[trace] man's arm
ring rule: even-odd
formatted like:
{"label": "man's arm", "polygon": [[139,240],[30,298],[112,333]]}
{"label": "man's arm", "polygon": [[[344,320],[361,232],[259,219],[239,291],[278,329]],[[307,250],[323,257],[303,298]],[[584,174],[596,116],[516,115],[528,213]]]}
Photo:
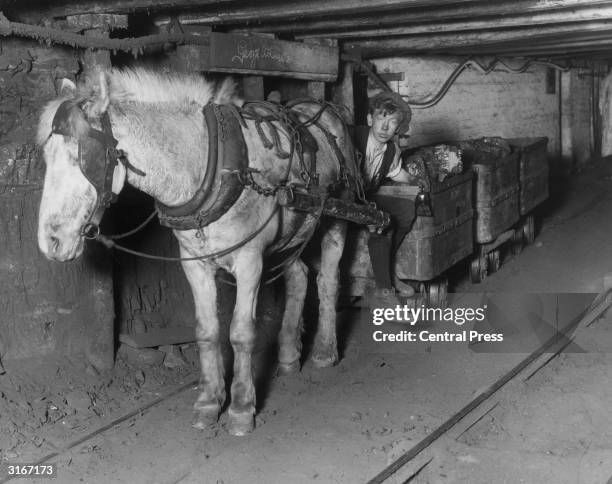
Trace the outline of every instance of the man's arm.
{"label": "man's arm", "polygon": [[408,172],[402,168],[394,175],[394,176],[390,177],[393,181],[403,183],[410,183],[412,180],[412,178]]}
{"label": "man's arm", "polygon": [[402,167],[401,159],[401,153],[399,147],[396,145],[395,157],[390,167],[387,177],[395,182],[406,183],[410,183],[412,180],[412,178],[408,172]]}

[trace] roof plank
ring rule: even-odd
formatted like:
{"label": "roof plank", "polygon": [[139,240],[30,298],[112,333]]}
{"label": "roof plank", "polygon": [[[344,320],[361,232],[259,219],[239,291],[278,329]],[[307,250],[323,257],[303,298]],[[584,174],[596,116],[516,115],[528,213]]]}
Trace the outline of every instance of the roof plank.
{"label": "roof plank", "polygon": [[[285,1],[252,2],[237,7],[233,5],[229,8],[224,5],[214,8],[206,8],[196,12],[179,16],[179,21],[187,23],[198,23],[206,25],[237,24],[244,24],[254,28],[262,22],[279,21],[289,21],[293,24],[297,19],[334,17],[338,21],[340,16],[355,15],[364,15],[371,17],[390,11],[413,10],[417,11],[422,9],[437,8],[444,9],[449,7],[468,6],[478,2],[474,0],[400,0],[294,0],[289,2]],[[566,0],[536,0],[543,3],[555,4],[560,7]],[[169,17],[160,17],[156,23],[161,24],[169,22]],[[573,2],[585,0],[568,0]]]}
{"label": "roof plank", "polygon": [[545,41],[560,36],[574,35],[578,37],[598,33],[604,34],[612,33],[612,20],[596,21],[565,25],[545,26],[539,28],[494,29],[472,32],[455,32],[442,34],[420,35],[374,39],[344,43],[344,50],[350,50],[355,49],[359,50],[364,58],[379,57],[386,55],[409,54],[439,52],[447,52],[451,50],[459,50],[467,48],[482,48],[491,47],[497,44],[515,42],[530,42],[534,45],[541,41]]}
{"label": "roof plank", "polygon": [[84,0],[69,2],[62,0],[50,0],[43,6],[34,2],[18,2],[16,7],[8,5],[6,11],[17,14],[18,19],[28,19],[32,21],[45,18],[62,18],[67,16],[87,14],[127,14],[137,12],[148,12],[170,10],[200,8],[209,5],[228,4],[235,3],[236,0],[120,0],[105,0],[90,1]]}
{"label": "roof plank", "polygon": [[[612,6],[612,0],[565,0],[561,6],[558,2],[553,3],[540,0],[498,0],[494,2],[459,5],[450,4],[444,7],[432,8],[406,9],[395,11],[391,13],[384,12],[380,13],[371,12],[367,15],[353,16],[344,15],[340,17],[299,20],[288,22],[271,22],[269,18],[258,24],[236,27],[246,28],[251,32],[257,32],[294,33],[299,35],[305,33],[320,36],[327,32],[337,32],[360,29],[406,25],[420,25],[426,22],[451,22],[457,20],[471,19],[476,20],[482,17],[499,17],[509,15],[566,12],[576,9],[593,8],[597,6]],[[209,21],[206,16],[196,13],[181,16],[185,21],[195,23],[200,22],[205,24]],[[234,21],[230,15],[219,19],[222,23]]]}
{"label": "roof plank", "polygon": [[612,20],[612,4],[605,6],[594,7],[579,9],[573,8],[560,11],[522,15],[507,15],[475,19],[467,21],[443,21],[432,23],[422,23],[410,26],[392,27],[362,30],[348,30],[341,32],[328,32],[324,34],[311,33],[296,36],[303,39],[323,35],[334,38],[353,38],[403,36],[455,32],[513,28],[519,28],[530,27],[535,31],[537,27],[561,24],[565,26],[576,23],[606,20]]}

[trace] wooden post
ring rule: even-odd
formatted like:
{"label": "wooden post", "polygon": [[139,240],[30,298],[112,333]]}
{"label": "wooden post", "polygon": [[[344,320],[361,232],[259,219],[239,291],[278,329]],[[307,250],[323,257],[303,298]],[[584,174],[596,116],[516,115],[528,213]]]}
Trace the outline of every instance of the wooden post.
{"label": "wooden post", "polygon": [[354,64],[346,61],[340,68],[340,79],[332,88],[332,101],[337,104],[342,105],[347,107],[349,116],[348,120],[349,124],[355,124],[354,91],[353,86]]}
{"label": "wooden post", "polygon": [[560,72],[559,85],[560,86],[559,93],[560,145],[560,150],[563,169],[571,169],[574,163],[573,154],[572,120],[571,85],[571,71]]}
{"label": "wooden post", "polygon": [[[308,97],[319,100],[324,100],[326,97],[326,86],[324,82],[316,81],[309,81],[307,85],[307,89]],[[311,38],[305,40],[304,43],[321,46],[324,46],[338,48],[338,41],[334,39],[320,38]]]}
{"label": "wooden post", "polygon": [[[89,327],[90,344],[86,350],[86,355],[90,363],[99,370],[111,370],[114,364],[114,331],[115,309],[114,304],[112,254],[96,244],[91,256],[106,263],[97,264],[97,269],[93,273],[93,311],[91,323]],[[98,67],[111,67],[110,52],[86,50],[83,54],[82,61],[86,71]],[[108,31],[103,27],[87,31],[83,34],[94,37],[108,37]]]}
{"label": "wooden post", "polygon": [[325,99],[325,83],[318,81],[309,81],[307,84],[307,89],[308,97],[318,100],[322,100]]}
{"label": "wooden post", "polygon": [[[113,284],[113,274],[112,253],[99,245],[90,243],[86,254],[88,261],[93,267],[92,275],[93,281],[91,310],[91,319],[85,327],[88,334],[88,342],[85,353],[90,363],[97,369],[102,371],[112,369],[114,362],[114,328],[115,314]],[[76,16],[72,18],[66,18],[68,22],[84,27],[84,35],[103,38],[109,36],[109,16],[92,16]],[[81,57],[85,72],[92,71],[98,68],[111,68],[110,52],[103,50],[85,50]],[[108,225],[109,220],[105,220],[105,225]]]}
{"label": "wooden post", "polygon": [[243,92],[245,100],[264,100],[264,87],[263,76],[254,76],[246,75],[242,77]]}

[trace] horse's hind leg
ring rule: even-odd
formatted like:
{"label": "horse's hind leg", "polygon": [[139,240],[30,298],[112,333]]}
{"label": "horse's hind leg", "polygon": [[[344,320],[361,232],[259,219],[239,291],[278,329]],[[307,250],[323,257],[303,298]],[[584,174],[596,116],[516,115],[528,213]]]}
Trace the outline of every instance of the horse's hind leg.
{"label": "horse's hind leg", "polygon": [[[197,319],[196,334],[201,364],[200,393],[194,407],[195,412],[193,426],[200,429],[206,429],[217,422],[220,410],[225,400],[224,369],[219,342],[219,323],[217,313],[217,291],[215,281],[215,269],[211,265],[194,261],[189,261],[182,264],[187,278],[193,292]],[[183,256],[190,255],[181,251]]]}
{"label": "horse's hind leg", "polygon": [[304,304],[307,288],[307,276],[308,270],[305,264],[298,258],[285,269],[285,308],[279,338],[279,373],[284,374],[290,374],[298,371],[300,366],[301,346],[301,326],[303,319],[303,312]]}
{"label": "horse's hind leg", "polygon": [[236,296],[236,301],[230,328],[230,340],[234,353],[234,372],[231,389],[231,404],[228,411],[229,419],[229,434],[241,436],[253,430],[254,422],[256,396],[252,373],[252,353],[255,341],[255,331],[254,326],[257,298],[263,264],[261,254],[250,253],[239,258],[235,264],[235,276],[237,285]]}
{"label": "horse's hind leg", "polygon": [[313,365],[320,368],[334,365],[338,359],[336,332],[336,306],[339,284],[339,264],[344,248],[346,233],[346,223],[334,220],[323,237],[321,252],[321,267],[317,279],[319,302],[319,321],[312,354]]}

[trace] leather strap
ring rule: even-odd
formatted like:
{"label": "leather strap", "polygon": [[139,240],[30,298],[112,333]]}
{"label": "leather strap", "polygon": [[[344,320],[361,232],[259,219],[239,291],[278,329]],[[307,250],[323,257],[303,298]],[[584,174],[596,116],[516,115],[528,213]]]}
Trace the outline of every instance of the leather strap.
{"label": "leather strap", "polygon": [[189,230],[202,228],[219,219],[236,201],[242,192],[243,187],[237,175],[247,169],[248,165],[247,149],[239,122],[231,106],[212,104],[205,105],[203,111],[208,133],[208,157],[205,174],[201,186],[191,200],[180,206],[170,207],[156,201],[156,206],[161,224],[168,227],[179,230]]}

